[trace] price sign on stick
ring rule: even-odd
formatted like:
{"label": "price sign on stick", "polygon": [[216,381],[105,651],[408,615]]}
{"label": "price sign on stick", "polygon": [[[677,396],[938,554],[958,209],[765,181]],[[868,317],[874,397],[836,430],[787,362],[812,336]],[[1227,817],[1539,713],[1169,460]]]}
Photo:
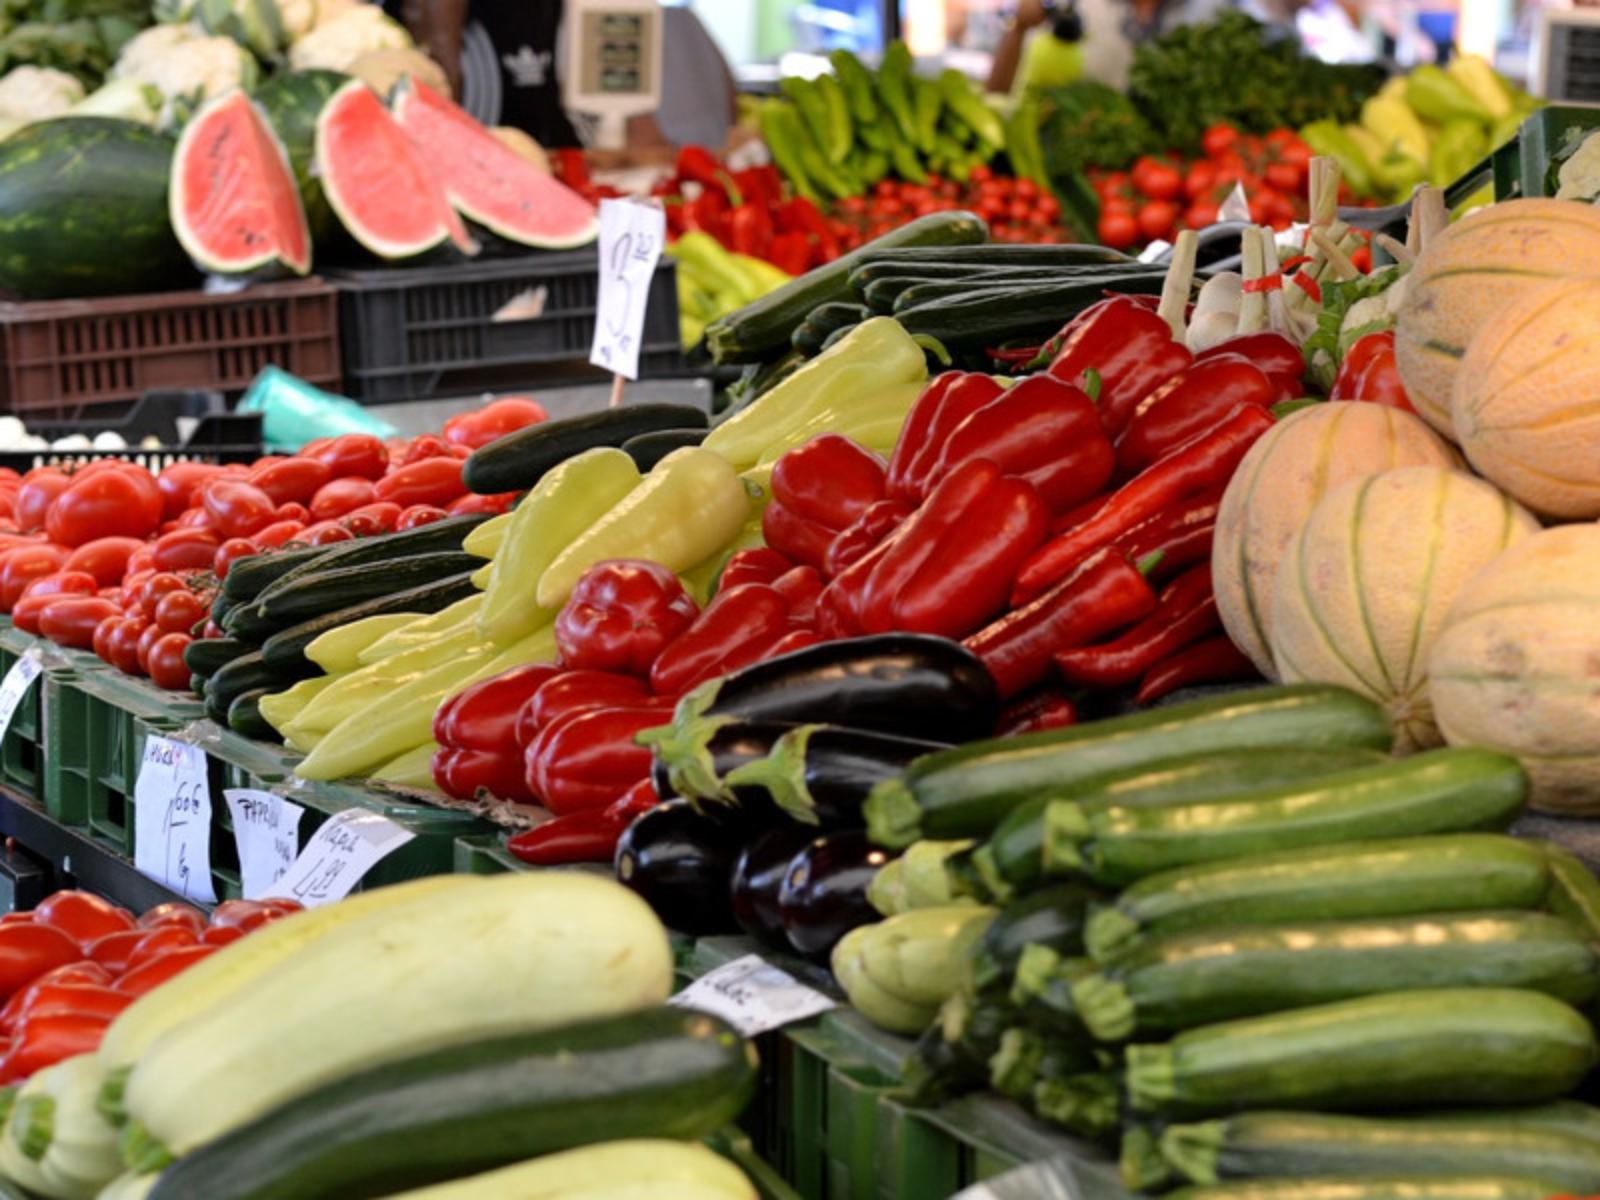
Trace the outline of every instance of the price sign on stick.
{"label": "price sign on stick", "polygon": [[229,807],[241,868],[242,893],[245,899],[259,899],[292,868],[298,852],[298,832],[304,808],[273,793],[254,789],[225,789],[224,797]]}
{"label": "price sign on stick", "polygon": [[0,683],[0,738],[4,737],[23,698],[34,681],[42,673],[42,659],[38,649],[30,649],[14,663]]}
{"label": "price sign on stick", "polygon": [[333,816],[317,830],[288,871],[267,889],[266,895],[293,899],[310,908],[334,902],[346,896],[379,861],[411,840],[416,836],[380,814],[352,809]]}
{"label": "price sign on stick", "polygon": [[665,242],[665,213],[659,205],[629,200],[600,200],[599,282],[595,329],[590,362],[615,375],[611,404],[620,404],[622,379],[637,380],[639,355],[650,285]]}
{"label": "price sign on stick", "polygon": [[135,786],[135,865],[138,870],[190,899],[212,904],[217,900],[212,884],[209,851],[212,811],[205,757],[199,747],[152,734],[146,740],[143,758]]}
{"label": "price sign on stick", "polygon": [[714,1014],[723,1018],[744,1036],[753,1036],[834,1008],[836,1004],[829,997],[799,982],[792,976],[755,955],[746,955],[712,970],[669,999],[668,1004]]}

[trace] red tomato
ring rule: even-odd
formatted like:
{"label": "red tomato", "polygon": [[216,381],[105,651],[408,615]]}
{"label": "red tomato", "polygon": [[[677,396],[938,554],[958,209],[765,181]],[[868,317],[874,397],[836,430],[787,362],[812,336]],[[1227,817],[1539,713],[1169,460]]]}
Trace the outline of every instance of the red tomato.
{"label": "red tomato", "polygon": [[268,495],[276,505],[309,502],[318,490],[334,478],[334,473],[329,464],[314,458],[294,457],[255,467],[246,480]]}
{"label": "red tomato", "polygon": [[252,540],[263,549],[274,548],[296,539],[302,534],[305,528],[304,523],[298,520],[278,520],[255,533]]}
{"label": "red tomato", "polygon": [[1303,170],[1290,163],[1280,161],[1269,163],[1262,172],[1264,182],[1279,191],[1287,193],[1298,193],[1304,185],[1305,175]]}
{"label": "red tomato", "polygon": [[157,603],[154,615],[155,623],[168,633],[188,633],[205,618],[208,608],[205,602],[192,591],[176,590],[162,595]]}
{"label": "red tomato", "polygon": [[152,555],[156,568],[162,571],[205,570],[212,568],[218,544],[217,535],[208,529],[176,529],[161,536],[154,544]]}
{"label": "red tomato", "polygon": [[184,903],[174,901],[161,904],[149,910],[140,916],[137,923],[140,928],[149,929],[173,925],[187,928],[198,935],[206,926],[206,918],[200,911]]}
{"label": "red tomato", "polygon": [[443,508],[427,505],[413,505],[402,512],[394,525],[397,530],[402,531],[424,526],[444,519],[449,515]]}
{"label": "red tomato", "polygon": [[310,512],[304,503],[291,502],[279,506],[275,516],[276,521],[297,521],[303,524],[310,523]]}
{"label": "red tomato", "polygon": [[339,518],[378,499],[376,489],[370,480],[361,476],[346,476],[334,480],[319,490],[310,503],[310,514],[319,521]]}
{"label": "red tomato", "polygon": [[1137,218],[1139,233],[1144,240],[1149,241],[1168,237],[1172,231],[1178,215],[1178,205],[1166,200],[1153,200],[1139,211]]}
{"label": "red tomato", "polygon": [[134,929],[136,923],[126,911],[95,895],[78,890],[60,890],[41,901],[33,911],[34,919],[40,923],[61,930],[81,945],[86,945],[107,934]]}
{"label": "red tomato", "polygon": [[376,487],[377,497],[407,507],[414,504],[447,505],[467,492],[461,478],[463,462],[449,455],[422,460],[400,468],[379,481]]}
{"label": "red tomato", "polygon": [[210,947],[219,947],[227,945],[245,936],[245,931],[235,927],[215,927],[206,930],[201,936],[202,945]]}
{"label": "red tomato", "polygon": [[205,486],[202,494],[204,507],[216,528],[226,537],[248,537],[274,520],[277,505],[266,493],[250,484],[238,480],[218,479]]}
{"label": "red tomato", "polygon": [[46,516],[46,529],[52,541],[68,547],[77,547],[100,538],[120,536],[142,539],[155,531],[160,523],[159,511],[152,512],[148,496],[155,491],[152,480],[149,491],[127,470],[108,470],[79,473],[56,499]]}
{"label": "red tomato", "polygon": [[153,646],[162,638],[168,635],[152,622],[139,633],[136,645],[136,655],[139,673],[146,675],[150,673],[149,657]]}
{"label": "red tomato", "polygon": [[397,463],[395,454],[390,454],[390,473],[399,468],[434,457],[447,456],[451,454],[450,444],[442,438],[431,434],[424,434],[414,438],[404,445],[404,449]]}
{"label": "red tomato", "polygon": [[1147,155],[1139,158],[1134,165],[1131,174],[1133,186],[1142,194],[1152,199],[1165,200],[1174,198],[1182,192],[1183,179],[1179,172],[1171,163]]}
{"label": "red tomato", "polygon": [[334,522],[323,522],[307,528],[301,539],[311,546],[321,547],[355,539],[350,530]]}
{"label": "red tomato", "polygon": [[103,661],[110,664],[112,660],[110,654],[110,637],[123,618],[119,615],[106,618],[96,629],[92,645],[93,652]]}
{"label": "red tomato", "polygon": [[155,477],[145,468],[137,464],[117,459],[104,459],[92,463],[77,472],[73,481],[84,479],[103,471],[123,475],[136,490],[149,517],[151,529],[158,527],[164,518],[165,502]]}
{"label": "red tomato", "polygon": [[1238,146],[1240,138],[1238,130],[1226,123],[1218,123],[1209,127],[1204,133],[1202,139],[1202,148],[1208,158],[1218,158],[1234,150]]}
{"label": "red tomato", "polygon": [[302,450],[302,456],[313,458],[324,463],[331,469],[334,479],[357,476],[370,480],[382,478],[388,466],[387,450],[378,438],[363,434],[346,434],[314,448],[308,446]]}
{"label": "red tomato", "polygon": [[1125,249],[1131,247],[1138,241],[1139,227],[1131,213],[1103,210],[1098,223],[1097,232],[1098,239],[1102,244],[1115,249]]}
{"label": "red tomato", "polygon": [[13,505],[13,517],[19,527],[26,531],[44,528],[48,511],[52,503],[71,483],[70,477],[56,467],[39,467],[29,471],[23,478]]}
{"label": "red tomato", "polygon": [[115,602],[96,596],[68,596],[57,598],[43,607],[39,615],[39,633],[60,645],[86,650],[92,649],[97,626],[107,618],[118,615],[121,610]]}
{"label": "red tomato", "polygon": [[43,577],[30,584],[30,588],[45,588],[30,594],[26,592],[13,608],[11,613],[13,625],[25,632],[36,635],[41,633],[41,617],[46,608],[64,598],[97,596],[98,590],[92,584],[92,578],[80,572]]}
{"label": "red tomato", "polygon": [[23,596],[11,610],[12,624],[18,629],[25,633],[36,636],[40,634],[39,620],[45,607],[61,598],[59,594],[48,594],[32,597]]}
{"label": "red tomato", "polygon": [[240,558],[251,556],[260,553],[260,547],[253,541],[242,538],[232,538],[222,543],[215,552],[212,567],[213,571],[219,579],[225,579],[232,564]]}
{"label": "red tomato", "polygon": [[469,493],[460,497],[448,505],[447,511],[449,515],[478,514],[496,515],[510,511],[514,506],[519,493],[506,493],[491,495],[481,495]]}
{"label": "red tomato", "polygon": [[156,477],[156,483],[163,499],[163,515],[166,520],[176,519],[196,502],[196,491],[204,484],[217,477],[221,469],[213,464],[181,462],[167,467]]}
{"label": "red tomato", "polygon": [[0,555],[0,611],[9,612],[20,598],[25,586],[34,579],[61,570],[71,553],[67,548],[48,543],[40,543],[14,548]]}
{"label": "red tomato", "polygon": [[1211,193],[1217,185],[1218,172],[1215,164],[1205,160],[1200,160],[1190,164],[1184,176],[1183,185],[1183,195],[1191,201]]}
{"label": "red tomato", "polygon": [[23,589],[22,598],[79,595],[85,596],[96,595],[100,586],[93,576],[84,571],[65,569],[57,572],[31,580]]}
{"label": "red tomato", "polygon": [[20,1028],[0,1063],[0,1082],[15,1083],[65,1059],[94,1051],[99,1045],[110,1022],[110,1017],[79,1014],[62,1014],[40,1018]]}
{"label": "red tomato", "polygon": [[138,641],[147,628],[155,628],[141,617],[124,617],[118,621],[108,640],[108,646],[111,663],[123,673],[136,676],[143,674],[138,657]]}
{"label": "red tomato", "polygon": [[0,996],[8,998],[47,972],[81,961],[82,954],[76,941],[61,930],[33,921],[0,926]]}
{"label": "red tomato", "polygon": [[548,420],[548,412],[536,402],[522,397],[507,397],[492,402],[476,410],[451,417],[445,424],[443,432],[445,441],[475,449],[519,429]]}
{"label": "red tomato", "polygon": [[26,989],[16,1019],[16,1029],[23,1029],[45,1018],[70,1015],[113,1018],[134,1002],[134,997],[114,991],[108,986],[77,983],[56,983],[44,984],[36,982]]}
{"label": "red tomato", "polygon": [[121,976],[127,969],[127,962],[132,952],[145,935],[146,930],[135,927],[126,931],[107,934],[89,945],[86,951],[92,961],[106,968],[111,974]]}
{"label": "red tomato", "polygon": [[363,506],[349,513],[340,522],[356,537],[369,537],[393,531],[401,512],[401,506],[392,502],[382,501]]}
{"label": "red tomato", "polygon": [[151,620],[155,619],[158,604],[163,597],[170,593],[188,590],[187,586],[178,575],[166,571],[150,576],[139,589],[139,605],[144,616]]}
{"label": "red tomato", "polygon": [[153,643],[147,655],[146,668],[153,683],[166,690],[183,691],[189,688],[191,673],[184,660],[184,653],[194,638],[184,632],[167,632]]}
{"label": "red tomato", "polygon": [[248,932],[268,922],[278,915],[275,909],[260,901],[244,900],[229,900],[221,903],[213,910],[210,923],[212,928],[236,928]]}
{"label": "red tomato", "polygon": [[126,537],[106,537],[89,542],[78,547],[69,558],[66,565],[66,570],[85,571],[92,575],[102,587],[118,585],[125,576],[129,559],[145,545],[144,541]]}

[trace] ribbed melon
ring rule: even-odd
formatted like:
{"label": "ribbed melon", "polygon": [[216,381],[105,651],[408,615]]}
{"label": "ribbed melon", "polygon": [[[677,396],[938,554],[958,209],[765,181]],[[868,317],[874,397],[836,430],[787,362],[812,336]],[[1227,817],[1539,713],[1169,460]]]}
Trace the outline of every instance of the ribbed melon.
{"label": "ribbed melon", "polygon": [[1396,318],[1396,360],[1409,397],[1420,414],[1440,432],[1453,437],[1451,406],[1453,384],[1474,334],[1499,311],[1541,282],[1581,275],[1600,276],[1600,212],[1590,205],[1547,199],[1520,199],[1495,204],[1457,223],[1431,242],[1412,269],[1408,296]]}
{"label": "ribbed melon", "polygon": [[1325,495],[1289,543],[1274,582],[1270,642],[1279,676],[1284,681],[1337,683],[1386,705],[1395,728],[1397,751],[1406,752],[1438,745],[1442,739],[1434,722],[1427,678],[1428,651],[1450,605],[1467,580],[1509,545],[1539,531],[1537,519],[1481,478],[1435,466],[1414,466],[1349,480]]}
{"label": "ribbed melon", "polygon": [[1532,780],[1531,805],[1551,812],[1600,813],[1600,526],[1584,523],[1545,530],[1510,547],[1465,584],[1448,615],[1430,654],[1429,669],[1436,720],[1448,744],[1486,746],[1517,755]]}
{"label": "ribbed melon", "polygon": [[1485,324],[1473,341],[1454,386],[1452,413],[1459,441],[1473,467],[1539,513],[1570,520],[1600,517],[1600,338],[1600,280],[1579,279],[1544,284],[1529,291]]}
{"label": "ribbed melon", "polygon": [[1276,570],[1292,537],[1324,494],[1347,480],[1409,465],[1455,466],[1459,463],[1453,451],[1418,418],[1401,410],[1360,402],[1332,402],[1305,408],[1280,422],[1252,446],[1228,485],[1219,510],[1212,556],[1214,587],[1220,616],[1231,639],[1269,679],[1277,677],[1269,642],[1272,591]]}

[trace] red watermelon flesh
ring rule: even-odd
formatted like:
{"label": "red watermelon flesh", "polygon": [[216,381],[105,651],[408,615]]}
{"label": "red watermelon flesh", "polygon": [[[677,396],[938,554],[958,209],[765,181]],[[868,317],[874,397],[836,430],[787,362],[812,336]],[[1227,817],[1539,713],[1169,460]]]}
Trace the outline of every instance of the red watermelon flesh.
{"label": "red watermelon flesh", "polygon": [[429,251],[449,240],[465,253],[474,254],[478,248],[447,198],[437,165],[425,162],[373,92],[360,80],[352,80],[333,95],[318,118],[315,141],[315,163],[327,198],[347,231],[366,249],[385,259],[405,259]]}
{"label": "red watermelon flesh", "polygon": [[303,276],[311,267],[312,244],[300,197],[285,151],[268,122],[244,91],[234,90],[208,104],[187,123],[172,159],[168,193],[169,213],[176,237],[199,268],[216,274],[239,275],[285,268]]}
{"label": "red watermelon flesh", "polygon": [[452,205],[463,215],[509,241],[540,248],[565,248],[588,244],[597,236],[598,224],[595,207],[571,189],[513,152],[461,107],[413,77],[400,86],[394,105],[396,119],[420,154],[437,167]]}

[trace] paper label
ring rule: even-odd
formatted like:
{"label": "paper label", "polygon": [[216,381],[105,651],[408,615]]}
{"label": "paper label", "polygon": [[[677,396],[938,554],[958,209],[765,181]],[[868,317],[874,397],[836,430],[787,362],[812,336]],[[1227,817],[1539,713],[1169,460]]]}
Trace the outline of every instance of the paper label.
{"label": "paper label", "polygon": [[803,984],[787,973],[753,954],[731,961],[706,974],[669,999],[669,1004],[714,1014],[723,1018],[744,1036],[753,1036],[832,1009],[837,1005],[827,996]]}
{"label": "paper label", "polygon": [[380,814],[352,809],[333,816],[317,830],[285,874],[265,891],[266,896],[293,898],[309,908],[334,902],[345,897],[378,862],[416,836]]}
{"label": "paper label", "polygon": [[299,827],[305,808],[276,794],[256,789],[225,789],[224,797],[229,807],[241,870],[242,893],[245,899],[259,899],[290,870],[296,859],[299,846]]}
{"label": "paper label", "polygon": [[599,285],[594,337],[590,359],[591,364],[634,381],[638,376],[638,362],[650,284],[665,242],[665,214],[661,206],[623,199],[602,199],[599,208]]}
{"label": "paper label", "polygon": [[146,740],[142,762],[135,786],[135,865],[138,870],[189,899],[205,903],[216,903],[209,853],[212,814],[205,755],[198,746],[151,734]]}
{"label": "paper label", "polygon": [[42,672],[42,657],[38,648],[29,650],[14,663],[0,682],[0,739],[8,731],[16,711],[31,685]]}

